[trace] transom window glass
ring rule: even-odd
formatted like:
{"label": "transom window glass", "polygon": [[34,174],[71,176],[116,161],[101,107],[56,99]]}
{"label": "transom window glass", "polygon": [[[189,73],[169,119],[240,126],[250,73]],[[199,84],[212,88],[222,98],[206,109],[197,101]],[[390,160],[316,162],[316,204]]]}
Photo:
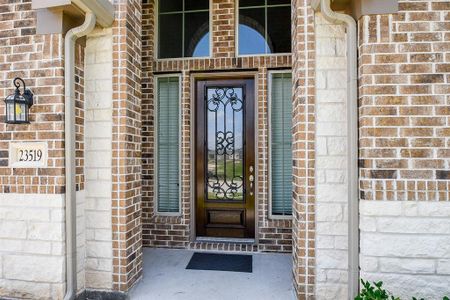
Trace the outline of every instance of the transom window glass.
{"label": "transom window glass", "polygon": [[158,58],[165,58],[196,57],[202,57],[209,56],[210,42],[209,13],[209,0],[159,0],[158,13]]}
{"label": "transom window glass", "polygon": [[291,53],[291,0],[239,0],[239,55],[283,53]]}

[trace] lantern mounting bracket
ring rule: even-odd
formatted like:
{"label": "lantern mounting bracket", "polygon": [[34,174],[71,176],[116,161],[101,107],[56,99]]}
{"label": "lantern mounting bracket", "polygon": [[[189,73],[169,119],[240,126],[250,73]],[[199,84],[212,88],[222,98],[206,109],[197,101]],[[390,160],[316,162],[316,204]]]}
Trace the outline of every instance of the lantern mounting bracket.
{"label": "lantern mounting bracket", "polygon": [[26,86],[25,81],[21,78],[18,77],[13,80],[13,83],[16,88],[16,94],[20,95],[20,89],[21,85],[23,87],[23,91],[22,95],[26,100],[29,108],[30,107],[33,105],[33,99],[34,95],[31,90],[26,88]]}
{"label": "lantern mounting bracket", "polygon": [[16,89],[16,92],[14,92],[18,95],[20,95],[20,87],[23,86],[23,91],[22,95],[26,100],[29,108],[30,107],[33,105],[33,98],[34,96],[31,90],[27,89],[24,80],[21,78],[18,77],[13,80],[14,87],[15,85]]}

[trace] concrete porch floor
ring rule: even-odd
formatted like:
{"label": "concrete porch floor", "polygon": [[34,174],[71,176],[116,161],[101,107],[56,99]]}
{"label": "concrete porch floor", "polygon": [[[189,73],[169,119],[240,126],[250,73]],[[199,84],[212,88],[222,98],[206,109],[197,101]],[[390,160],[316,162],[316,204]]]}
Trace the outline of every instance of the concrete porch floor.
{"label": "concrete porch floor", "polygon": [[143,278],[132,290],[130,294],[130,300],[142,300],[146,299],[165,300],[179,299],[186,300],[228,300],[232,299],[261,300],[288,300],[295,299],[292,281],[292,256],[288,254],[247,253],[253,255],[253,273],[214,271],[190,270],[185,269],[194,251],[186,250],[156,249],[144,249],[144,263]]}

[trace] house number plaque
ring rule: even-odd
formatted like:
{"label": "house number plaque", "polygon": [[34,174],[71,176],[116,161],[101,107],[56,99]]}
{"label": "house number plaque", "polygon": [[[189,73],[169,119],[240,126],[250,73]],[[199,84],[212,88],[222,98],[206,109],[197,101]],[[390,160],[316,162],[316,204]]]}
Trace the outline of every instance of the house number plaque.
{"label": "house number plaque", "polygon": [[43,142],[34,142],[32,143],[11,143],[9,151],[9,163],[10,167],[15,168],[40,168],[47,167],[48,150],[47,143]]}

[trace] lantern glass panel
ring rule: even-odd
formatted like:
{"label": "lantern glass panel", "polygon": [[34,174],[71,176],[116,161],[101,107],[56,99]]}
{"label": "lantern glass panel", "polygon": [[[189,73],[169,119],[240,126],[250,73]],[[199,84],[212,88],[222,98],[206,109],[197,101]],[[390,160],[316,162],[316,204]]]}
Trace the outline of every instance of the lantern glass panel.
{"label": "lantern glass panel", "polygon": [[14,110],[14,102],[10,101],[12,102],[6,102],[6,114],[7,122],[15,121]]}
{"label": "lantern glass panel", "polygon": [[15,111],[16,117],[16,121],[25,122],[26,120],[26,112],[27,108],[25,103],[19,102],[17,102],[15,106],[16,107]]}

